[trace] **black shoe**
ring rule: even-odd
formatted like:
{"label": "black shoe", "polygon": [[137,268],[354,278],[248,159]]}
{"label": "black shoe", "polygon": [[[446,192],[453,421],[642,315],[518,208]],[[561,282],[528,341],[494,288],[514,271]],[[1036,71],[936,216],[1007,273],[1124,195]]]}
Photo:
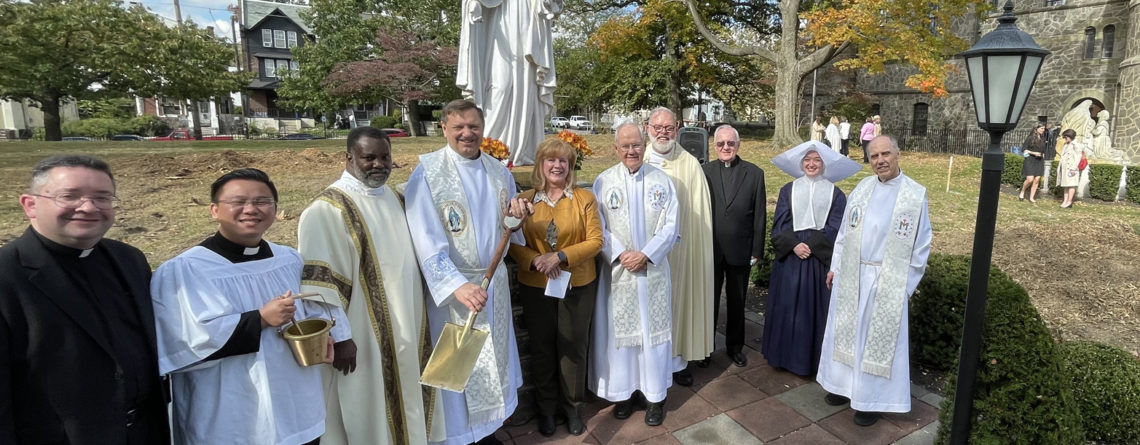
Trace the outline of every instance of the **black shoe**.
{"label": "black shoe", "polygon": [[483,438],[475,443],[477,445],[504,445],[501,441],[495,437],[494,432],[493,434]]}
{"label": "black shoe", "polygon": [[627,419],[632,415],[633,409],[632,396],[631,399],[620,402],[617,402],[613,411],[614,417],[618,419]]}
{"label": "black shoe", "polygon": [[738,352],[730,353],[729,356],[734,364],[738,367],[746,367],[748,362],[746,355],[742,352]]}
{"label": "black shoe", "polygon": [[555,433],[556,429],[556,421],[554,416],[546,415],[539,415],[537,420],[538,426],[538,430],[540,434],[546,437],[550,437]]}
{"label": "black shoe", "polygon": [[870,426],[874,424],[878,421],[882,414],[876,412],[856,411],[854,417],[854,424],[865,427]]}
{"label": "black shoe", "polygon": [[851,401],[849,398],[835,394],[829,393],[825,397],[825,401],[828,405],[833,406],[838,406],[847,404]]}
{"label": "black shoe", "polygon": [[688,387],[692,385],[694,381],[693,377],[691,372],[687,369],[673,373],[673,379],[674,383],[680,386]]}
{"label": "black shoe", "polygon": [[710,359],[711,358],[707,357],[703,359],[696,362],[696,365],[701,368],[708,368],[710,365]]}
{"label": "black shoe", "polygon": [[567,429],[570,434],[576,436],[583,434],[585,430],[585,426],[581,419],[579,415],[576,414],[572,415],[567,415]]}
{"label": "black shoe", "polygon": [[649,403],[646,410],[645,419],[645,423],[649,426],[658,426],[662,424],[665,417],[664,400],[656,403]]}

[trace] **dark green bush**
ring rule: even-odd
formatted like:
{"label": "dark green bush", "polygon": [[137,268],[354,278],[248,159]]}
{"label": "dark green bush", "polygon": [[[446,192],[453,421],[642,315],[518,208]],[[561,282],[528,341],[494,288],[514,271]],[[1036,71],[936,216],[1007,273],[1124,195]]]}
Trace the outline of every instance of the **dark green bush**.
{"label": "dark green bush", "polygon": [[1023,184],[1024,180],[1021,174],[1024,158],[1025,157],[1008,153],[1005,156],[1005,162],[1002,174],[1002,183],[1017,187],[1019,187]]}
{"label": "dark green bush", "polygon": [[93,118],[67,121],[62,124],[61,130],[64,136],[83,136],[97,138],[108,138],[114,134],[129,133],[132,131],[128,121],[124,120],[109,118]]}
{"label": "dark green bush", "polygon": [[1140,203],[1140,169],[1133,167],[1127,172],[1126,187],[1126,198],[1131,202],[1136,203]]}
{"label": "dark green bush", "polygon": [[145,115],[131,118],[128,123],[131,130],[129,133],[145,136],[164,136],[169,134],[173,130],[167,121],[153,115]]}
{"label": "dark green bush", "polygon": [[1122,167],[1118,165],[1108,164],[1089,164],[1089,170],[1090,187],[1089,191],[1090,197],[1105,201],[1114,201],[1118,190]]}
{"label": "dark green bush", "polygon": [[[1056,344],[1023,287],[1008,279],[991,279],[982,346],[972,404],[972,428],[968,442],[972,444],[1001,444],[1066,445],[1083,443],[1080,414]],[[957,381],[951,374],[939,414],[940,426],[936,443],[948,443]],[[951,369],[958,369],[956,360]]]}
{"label": "dark green bush", "polygon": [[1062,342],[1060,346],[1060,352],[1074,392],[1079,411],[1083,414],[1083,428],[1086,439],[1110,443],[1131,444],[1140,443],[1140,361],[1123,349],[1093,342]]}
{"label": "dark green bush", "polygon": [[[970,270],[970,256],[933,253],[928,259],[926,271],[909,304],[910,347],[912,360],[934,370],[945,371],[957,370],[955,363],[960,351],[963,320]],[[1007,275],[995,266],[990,268],[990,294],[1002,283],[1012,281]]]}
{"label": "dark green bush", "polygon": [[400,121],[396,118],[391,116],[374,116],[370,121],[369,125],[375,128],[392,128]]}
{"label": "dark green bush", "polygon": [[758,259],[756,264],[752,269],[750,273],[750,280],[757,286],[766,288],[769,284],[772,270],[772,264],[774,260],[774,254],[772,248],[772,244],[770,235],[774,217],[774,211],[769,209],[766,224],[766,228],[763,236],[767,238],[763,254],[763,258]]}

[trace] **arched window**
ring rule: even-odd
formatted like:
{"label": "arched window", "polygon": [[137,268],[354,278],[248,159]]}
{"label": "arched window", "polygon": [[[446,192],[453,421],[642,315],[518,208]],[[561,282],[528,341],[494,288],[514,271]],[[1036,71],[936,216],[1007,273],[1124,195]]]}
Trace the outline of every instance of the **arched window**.
{"label": "arched window", "polygon": [[1102,35],[1102,58],[1112,58],[1114,50],[1114,43],[1115,25],[1108,25],[1103,28]]}
{"label": "arched window", "polygon": [[917,103],[913,105],[912,126],[912,135],[917,136],[924,136],[927,134],[928,118],[928,113],[929,105],[925,103]]}
{"label": "arched window", "polygon": [[1087,27],[1085,30],[1084,57],[1084,59],[1091,59],[1095,57],[1095,39],[1096,29],[1093,27]]}

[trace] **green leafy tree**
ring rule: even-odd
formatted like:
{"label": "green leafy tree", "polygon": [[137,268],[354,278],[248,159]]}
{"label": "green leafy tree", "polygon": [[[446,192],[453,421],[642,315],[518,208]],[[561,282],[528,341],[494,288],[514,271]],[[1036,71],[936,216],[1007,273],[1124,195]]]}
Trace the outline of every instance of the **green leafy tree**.
{"label": "green leafy tree", "polygon": [[[193,81],[197,86],[227,77],[226,64],[192,63],[201,60],[213,60],[195,52],[180,52],[176,57],[157,48],[184,46],[200,49],[209,45],[188,40],[172,40],[196,33],[173,31],[141,7],[124,8],[118,0],[32,0],[28,1],[0,0],[0,92],[0,97],[8,99],[27,99],[36,103],[44,112],[45,140],[61,140],[60,105],[64,100],[82,100],[114,93],[164,94],[173,97],[205,97],[216,88],[192,88],[171,84],[168,79],[194,77],[207,80]],[[210,44],[225,48],[214,38]]]}
{"label": "green leafy tree", "polygon": [[[950,26],[954,19],[985,10],[988,3],[981,0],[850,0],[832,1],[810,0],[780,0],[775,6],[768,0],[741,0],[726,8],[708,8],[706,3],[684,0],[698,32],[719,51],[736,56],[754,56],[769,61],[775,69],[775,142],[783,147],[802,141],[796,130],[796,119],[799,108],[799,87],[805,76],[828,63],[850,47],[856,55],[835,65],[842,69],[866,68],[870,73],[881,73],[887,64],[902,63],[915,66],[919,72],[907,80],[907,85],[936,96],[945,95],[944,84],[947,72],[952,70],[946,62],[947,57],[965,48],[965,42],[954,35]],[[753,14],[754,11],[770,11],[771,15]]]}

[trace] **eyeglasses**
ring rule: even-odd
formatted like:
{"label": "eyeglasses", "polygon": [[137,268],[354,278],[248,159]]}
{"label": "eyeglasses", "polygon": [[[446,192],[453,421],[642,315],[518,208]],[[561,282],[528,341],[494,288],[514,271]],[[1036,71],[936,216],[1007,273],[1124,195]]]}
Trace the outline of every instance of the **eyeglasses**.
{"label": "eyeglasses", "polygon": [[645,148],[645,144],[628,144],[626,145],[618,146],[617,149],[623,152],[627,152],[631,151],[642,152]]}
{"label": "eyeglasses", "polygon": [[675,129],[675,125],[650,125],[649,128],[651,128],[655,131],[659,133],[672,133]]}
{"label": "eyeglasses", "polygon": [[271,199],[263,198],[258,198],[254,199],[245,199],[223,200],[216,201],[219,203],[224,204],[233,208],[243,208],[249,205],[251,205],[259,209],[268,209],[276,205],[276,201]]}
{"label": "eyeglasses", "polygon": [[63,193],[53,196],[34,194],[31,195],[52,200],[56,206],[64,209],[73,210],[82,207],[85,201],[91,202],[97,209],[104,210],[108,210],[113,208],[118,204],[119,199],[113,195],[103,196],[84,196],[72,193]]}
{"label": "eyeglasses", "polygon": [[738,146],[738,142],[734,141],[720,141],[715,143],[716,148],[717,147],[722,147],[726,146],[731,147],[736,147]]}

